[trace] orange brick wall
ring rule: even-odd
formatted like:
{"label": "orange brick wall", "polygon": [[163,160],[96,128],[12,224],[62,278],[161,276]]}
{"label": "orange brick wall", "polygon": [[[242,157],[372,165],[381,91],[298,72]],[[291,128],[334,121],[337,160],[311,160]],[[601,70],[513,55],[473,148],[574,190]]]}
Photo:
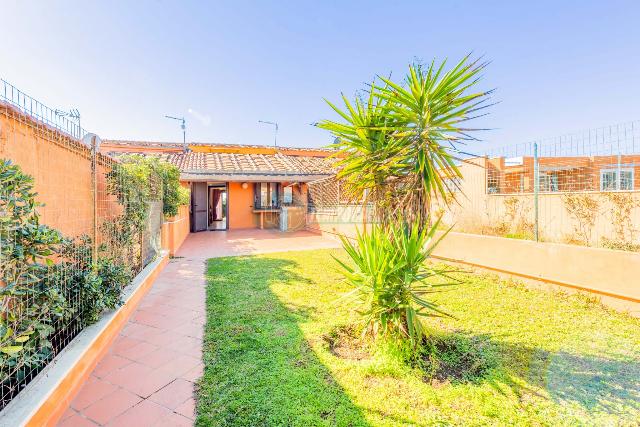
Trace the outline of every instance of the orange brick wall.
{"label": "orange brick wall", "polygon": [[[89,148],[58,132],[44,126],[6,105],[0,105],[0,158],[8,159],[21,167],[23,171],[34,178],[35,190],[38,194],[37,200],[46,205],[39,209],[43,223],[59,230],[66,236],[70,237],[91,233],[93,228],[93,203],[90,152]],[[113,214],[117,204],[113,196],[107,195],[104,174],[108,168],[104,164],[99,166],[98,193],[98,210],[104,215]]]}

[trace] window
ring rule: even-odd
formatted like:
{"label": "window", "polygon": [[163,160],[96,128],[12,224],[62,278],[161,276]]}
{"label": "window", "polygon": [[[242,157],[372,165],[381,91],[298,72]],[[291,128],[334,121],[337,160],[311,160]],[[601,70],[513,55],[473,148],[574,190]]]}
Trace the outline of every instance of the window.
{"label": "window", "polygon": [[255,184],[255,208],[259,209],[264,208],[275,208],[279,206],[278,189],[278,183],[261,182]]}
{"label": "window", "polygon": [[[630,190],[634,190],[634,170],[631,168],[625,168],[623,169],[602,169],[600,172],[600,187],[601,191]],[[620,176],[617,175],[619,171]]]}
{"label": "window", "polygon": [[541,173],[540,178],[540,191],[547,192],[555,192],[559,191],[559,184],[558,175],[555,173],[548,173],[550,174]]}
{"label": "window", "polygon": [[291,185],[284,187],[283,192],[283,203],[286,204],[291,204],[293,201],[293,189]]}

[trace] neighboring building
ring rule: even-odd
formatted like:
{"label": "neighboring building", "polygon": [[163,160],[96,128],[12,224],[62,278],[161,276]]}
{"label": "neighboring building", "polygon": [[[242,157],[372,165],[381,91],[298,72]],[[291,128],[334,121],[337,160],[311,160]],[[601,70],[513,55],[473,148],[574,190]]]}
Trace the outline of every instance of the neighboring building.
{"label": "neighboring building", "polygon": [[[640,155],[610,155],[612,156],[552,157],[539,157],[540,192],[546,192],[640,190]],[[487,160],[487,193],[492,194],[502,194],[525,193],[534,191],[534,158],[530,156],[511,158],[491,158]]]}
{"label": "neighboring building", "polygon": [[245,228],[277,228],[287,230],[304,227],[307,202],[307,183],[334,175],[333,160],[328,158],[334,151],[327,149],[314,149],[221,144],[184,144],[134,141],[104,140],[100,151],[114,155],[133,153],[157,156],[177,166],[181,172],[181,181],[191,189],[190,224],[191,231],[240,229]]}

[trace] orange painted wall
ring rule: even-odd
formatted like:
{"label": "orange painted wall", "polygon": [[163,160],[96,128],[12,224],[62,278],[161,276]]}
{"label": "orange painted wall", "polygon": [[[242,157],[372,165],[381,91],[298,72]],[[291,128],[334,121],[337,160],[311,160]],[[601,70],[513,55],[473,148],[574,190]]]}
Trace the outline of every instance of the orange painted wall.
{"label": "orange painted wall", "polygon": [[[91,233],[93,228],[93,204],[90,151],[88,147],[36,121],[5,104],[0,104],[0,158],[8,159],[21,167],[23,171],[34,178],[35,190],[38,194],[37,200],[46,206],[39,208],[42,223],[57,229],[68,237]],[[120,212],[115,197],[107,194],[104,174],[108,169],[109,159],[100,155],[98,182],[98,215],[104,219],[116,216]]]}
{"label": "orange painted wall", "polygon": [[249,183],[247,188],[243,190],[241,182],[230,182],[228,193],[228,213],[229,229],[233,229],[254,228],[258,226],[257,219],[257,215],[253,213],[254,195],[253,184]]}
{"label": "orange painted wall", "polygon": [[162,247],[167,250],[171,256],[174,256],[190,232],[190,225],[189,208],[188,204],[183,206],[180,206],[178,214],[174,217],[166,218],[162,225]]}

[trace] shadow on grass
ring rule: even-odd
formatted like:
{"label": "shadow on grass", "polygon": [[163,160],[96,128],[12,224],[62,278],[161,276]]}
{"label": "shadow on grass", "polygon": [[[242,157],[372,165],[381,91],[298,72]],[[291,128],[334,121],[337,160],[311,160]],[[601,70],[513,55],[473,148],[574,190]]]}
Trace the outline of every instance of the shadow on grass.
{"label": "shadow on grass", "polygon": [[306,283],[310,282],[295,273],[296,265],[293,261],[261,257],[213,258],[208,265],[207,310],[207,325],[205,330],[204,359],[206,369],[199,385],[198,414],[197,425],[278,426],[342,425],[347,426],[364,426],[369,425],[360,410],[351,400],[310,348],[298,324],[313,315],[314,307],[285,305],[270,291],[270,285],[275,281]]}
{"label": "shadow on grass", "polygon": [[489,382],[499,393],[505,385],[521,398],[527,394],[543,398],[550,398],[559,405],[576,407],[591,413],[601,413],[624,417],[640,411],[640,363],[636,360],[617,360],[590,355],[572,354],[564,351],[550,352],[539,349],[502,342],[487,335],[474,335],[457,332],[443,336],[458,339],[462,337],[464,341],[482,343],[482,350],[494,354],[488,358],[496,357],[498,361],[494,368],[499,371],[498,375],[485,375],[470,381],[474,383]]}

